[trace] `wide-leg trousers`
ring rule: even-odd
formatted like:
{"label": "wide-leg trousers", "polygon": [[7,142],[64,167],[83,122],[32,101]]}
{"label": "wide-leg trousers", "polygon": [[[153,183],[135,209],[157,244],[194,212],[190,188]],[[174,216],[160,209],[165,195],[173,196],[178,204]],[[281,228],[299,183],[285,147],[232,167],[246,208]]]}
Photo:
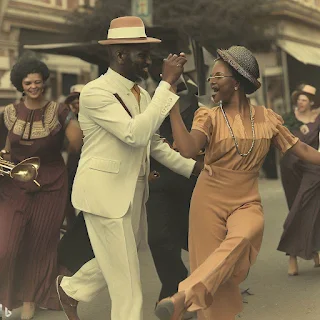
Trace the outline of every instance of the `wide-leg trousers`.
{"label": "wide-leg trousers", "polygon": [[234,320],[236,315],[242,310],[242,300],[239,285],[246,277],[251,266],[255,261],[261,246],[264,224],[264,220],[258,187],[258,172],[228,170],[208,165],[199,177],[191,202],[190,213],[189,247],[191,275],[179,284],[179,291],[184,291],[186,295],[186,304],[191,304],[189,311],[198,311],[198,320]]}
{"label": "wide-leg trousers", "polygon": [[79,301],[89,302],[93,300],[99,292],[107,287],[112,301],[111,320],[142,320],[143,316],[142,303],[142,294],[140,278],[140,272],[137,248],[140,243],[146,241],[146,213],[144,199],[145,186],[146,184],[145,179],[140,179],[137,183],[133,202],[129,210],[122,218],[116,219],[111,219],[87,213],[83,213],[95,257],[78,270],[72,277],[64,277],[61,283],[63,290],[71,297]]}

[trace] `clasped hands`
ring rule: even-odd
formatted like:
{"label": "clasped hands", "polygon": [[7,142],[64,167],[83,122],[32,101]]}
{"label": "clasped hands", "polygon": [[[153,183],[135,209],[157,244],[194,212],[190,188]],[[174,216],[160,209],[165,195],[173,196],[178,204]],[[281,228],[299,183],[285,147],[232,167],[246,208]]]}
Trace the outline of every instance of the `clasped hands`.
{"label": "clasped hands", "polygon": [[170,90],[175,93],[176,93],[177,85],[179,84],[179,80],[184,70],[184,65],[186,64],[187,60],[185,55],[183,52],[178,55],[176,54],[169,54],[167,58],[165,58],[163,63],[162,74],[159,75],[162,77],[162,80],[167,82],[171,85],[171,89]]}

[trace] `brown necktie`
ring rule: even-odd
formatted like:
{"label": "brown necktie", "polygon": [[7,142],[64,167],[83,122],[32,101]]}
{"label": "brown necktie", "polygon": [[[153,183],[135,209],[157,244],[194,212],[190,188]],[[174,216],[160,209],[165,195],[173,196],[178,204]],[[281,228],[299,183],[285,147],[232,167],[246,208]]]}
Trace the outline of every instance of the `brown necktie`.
{"label": "brown necktie", "polygon": [[136,84],[132,87],[131,91],[134,95],[139,105],[140,105],[140,89],[138,85]]}

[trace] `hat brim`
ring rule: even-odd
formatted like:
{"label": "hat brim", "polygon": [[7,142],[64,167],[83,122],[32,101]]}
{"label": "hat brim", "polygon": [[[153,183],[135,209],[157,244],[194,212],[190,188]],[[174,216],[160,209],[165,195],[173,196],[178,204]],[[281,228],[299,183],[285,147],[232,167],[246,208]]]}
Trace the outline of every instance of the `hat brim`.
{"label": "hat brim", "polygon": [[162,42],[160,39],[149,37],[145,38],[128,38],[116,39],[112,39],[102,40],[98,41],[99,44],[104,45],[123,44],[134,44],[153,43],[158,43]]}
{"label": "hat brim", "polygon": [[230,53],[225,50],[218,49],[217,52],[219,57],[223,59],[223,61],[227,63],[240,74],[249,81],[253,84],[256,90],[255,91],[261,87],[261,83],[252,75],[247,72],[236,60]]}

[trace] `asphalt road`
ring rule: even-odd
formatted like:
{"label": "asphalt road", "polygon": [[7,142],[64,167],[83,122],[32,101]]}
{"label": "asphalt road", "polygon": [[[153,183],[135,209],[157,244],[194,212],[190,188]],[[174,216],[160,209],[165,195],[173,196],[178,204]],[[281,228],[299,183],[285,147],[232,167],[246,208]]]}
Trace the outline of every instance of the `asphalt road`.
{"label": "asphalt road", "polygon": [[[245,301],[244,310],[238,317],[245,320],[320,320],[320,268],[314,269],[312,261],[299,260],[300,275],[296,277],[287,277],[287,257],[282,253],[276,251],[287,209],[280,181],[261,180],[260,187],[265,213],[266,224],[262,248],[256,263],[252,268],[248,278],[242,285],[243,290],[248,288],[251,295],[244,296]],[[154,305],[157,298],[160,286],[151,257],[149,252],[144,252],[140,256],[144,298],[144,320],[155,320],[156,318],[153,314]],[[106,289],[93,303],[80,303],[79,308],[79,313],[81,320],[110,320],[110,302]],[[35,320],[60,320],[65,319],[63,312],[59,312],[39,310],[35,316]],[[9,319],[16,320],[20,319],[17,309]],[[183,254],[187,264],[188,259],[187,254]]]}

